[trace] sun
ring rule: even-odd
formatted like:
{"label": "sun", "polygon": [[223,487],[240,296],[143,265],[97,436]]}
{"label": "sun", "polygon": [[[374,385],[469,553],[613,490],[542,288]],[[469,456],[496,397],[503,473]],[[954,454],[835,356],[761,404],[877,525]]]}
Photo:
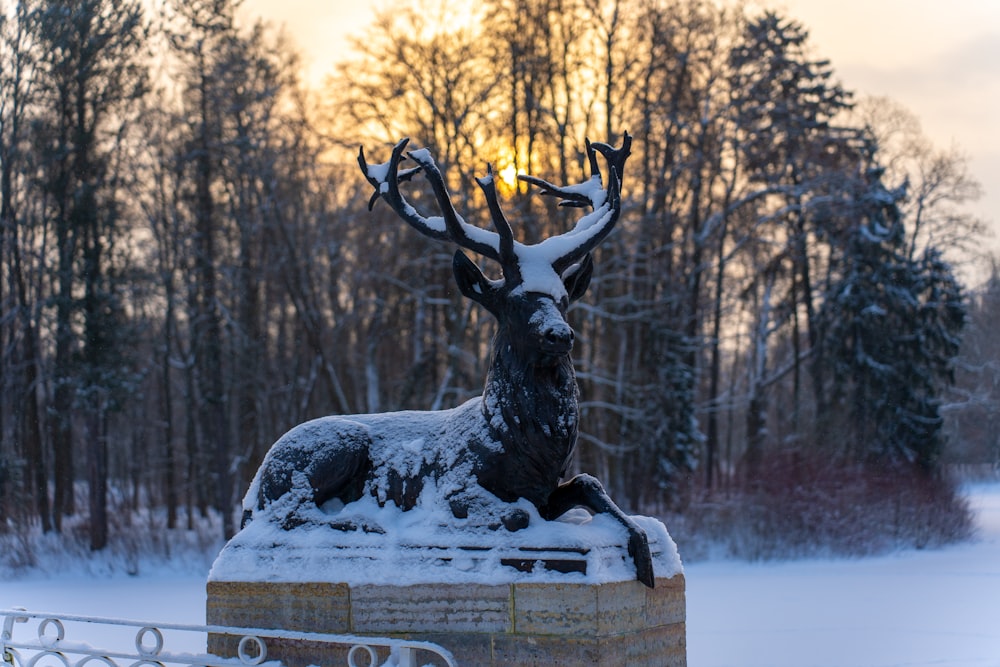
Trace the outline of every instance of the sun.
{"label": "sun", "polygon": [[508,165],[500,169],[498,176],[502,184],[509,190],[514,190],[517,186],[517,177],[519,172],[523,174],[523,170],[518,170],[513,163]]}
{"label": "sun", "polygon": [[501,191],[507,194],[517,191],[519,185],[518,180],[518,176],[527,173],[524,169],[517,166],[519,161],[515,159],[515,152],[513,148],[508,146],[503,146],[498,150],[496,159],[497,175]]}

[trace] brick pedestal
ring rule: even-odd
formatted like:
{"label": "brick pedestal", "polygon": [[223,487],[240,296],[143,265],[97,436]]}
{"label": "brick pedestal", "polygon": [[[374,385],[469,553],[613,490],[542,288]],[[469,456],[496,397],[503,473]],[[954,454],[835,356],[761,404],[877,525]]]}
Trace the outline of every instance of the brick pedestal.
{"label": "brick pedestal", "polygon": [[[657,578],[655,590],[634,581],[597,583],[421,584],[402,586],[317,583],[212,581],[207,584],[207,620],[209,624],[299,631],[384,636],[436,642],[451,651],[460,665],[474,667],[553,665],[684,667],[686,663],[685,622],[685,583],[682,573],[669,578]],[[281,660],[290,667],[346,665],[345,656],[308,642],[276,641],[269,643],[268,657]],[[210,638],[209,651],[221,655],[236,655],[235,639],[217,635]]]}

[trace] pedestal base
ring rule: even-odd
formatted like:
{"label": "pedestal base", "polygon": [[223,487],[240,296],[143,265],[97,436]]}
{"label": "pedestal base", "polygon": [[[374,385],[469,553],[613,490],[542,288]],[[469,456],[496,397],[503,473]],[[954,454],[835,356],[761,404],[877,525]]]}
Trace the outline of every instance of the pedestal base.
{"label": "pedestal base", "polygon": [[[528,527],[512,532],[454,519],[432,508],[417,507],[406,513],[366,497],[339,509],[315,510],[306,521],[288,530],[278,502],[256,516],[220,553],[209,576],[207,616],[208,624],[298,632],[345,634],[435,642],[452,653],[462,667],[588,666],[639,665],[678,667],[686,664],[684,577],[678,550],[663,524],[652,517],[631,517],[647,536],[656,585],[653,590],[636,581],[636,566],[628,551],[626,530],[612,515],[572,511],[555,521],[544,521],[527,501],[518,501],[530,518]],[[346,665],[346,660],[328,645],[299,640],[268,640],[267,655],[293,667]],[[236,654],[236,638],[217,636],[210,638],[210,651],[223,656]],[[389,656],[379,655],[380,666]]]}
{"label": "pedestal base", "polygon": [[[207,586],[207,620],[208,624],[301,631],[385,636],[436,642],[452,652],[460,665],[525,667],[531,665],[567,665],[685,667],[685,581],[682,573],[669,578],[657,578],[655,590],[634,581],[599,583],[421,584],[401,586],[383,585],[350,585],[339,583],[210,581]],[[267,657],[281,660],[290,667],[344,664],[346,656],[331,655],[329,647],[298,641],[274,641]],[[219,655],[236,655],[234,638],[216,635],[210,638],[209,651]]]}

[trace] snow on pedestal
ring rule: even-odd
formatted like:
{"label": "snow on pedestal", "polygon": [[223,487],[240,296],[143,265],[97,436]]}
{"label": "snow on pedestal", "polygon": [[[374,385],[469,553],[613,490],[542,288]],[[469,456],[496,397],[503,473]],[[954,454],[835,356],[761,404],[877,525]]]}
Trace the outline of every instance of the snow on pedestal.
{"label": "snow on pedestal", "polygon": [[[660,521],[646,517],[633,517],[648,535],[657,583],[653,590],[635,580],[635,567],[627,552],[625,528],[611,517],[573,510],[556,522],[542,520],[529,502],[518,505],[530,515],[529,527],[516,532],[472,526],[419,506],[404,513],[390,503],[382,507],[367,497],[346,506],[309,509],[304,522],[289,530],[282,527],[281,507],[273,505],[253,519],[221,552],[209,574],[207,621],[211,624],[398,637],[437,642],[453,652],[461,665],[593,665],[686,665],[684,574],[675,544]],[[275,648],[271,654],[292,667],[336,662],[301,643]],[[215,637],[212,652],[233,653],[225,638]]]}
{"label": "snow on pedestal", "polygon": [[[322,582],[345,583],[349,585],[451,583],[505,584],[514,582],[599,583],[634,580],[636,569],[624,546],[628,537],[622,525],[609,515],[592,516],[584,510],[573,510],[556,521],[544,521],[526,500],[516,505],[530,515],[529,527],[515,532],[477,526],[419,507],[404,513],[390,503],[380,508],[372,497],[367,497],[334,511],[298,508],[298,526],[285,530],[281,514],[283,508],[277,502],[255,518],[224,547],[208,576],[210,581]],[[683,571],[675,544],[660,521],[639,515],[634,518],[648,536],[656,576],[669,578]]]}

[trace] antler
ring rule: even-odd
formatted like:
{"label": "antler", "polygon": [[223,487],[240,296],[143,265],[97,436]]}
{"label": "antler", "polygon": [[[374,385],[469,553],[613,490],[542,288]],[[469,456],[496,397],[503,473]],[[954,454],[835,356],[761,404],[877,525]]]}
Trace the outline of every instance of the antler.
{"label": "antler", "polygon": [[[539,178],[527,175],[518,175],[519,179],[541,188],[539,194],[562,197],[559,206],[574,207],[592,206],[594,211],[577,221],[573,229],[563,234],[543,241],[540,245],[557,244],[556,239],[567,239],[580,236],[579,243],[552,259],[553,268],[560,274],[594,250],[612,230],[621,213],[621,180],[625,163],[630,154],[632,138],[626,131],[621,148],[615,148],[606,143],[586,141],[586,149],[591,172],[590,179],[577,185],[561,187]],[[609,166],[608,188],[603,189],[603,180],[596,156],[597,151],[605,158]]]}
{"label": "antler", "polygon": [[490,213],[499,238],[499,259],[505,279],[511,284],[519,283],[521,278],[519,264],[514,247],[515,242],[511,226],[505,215],[500,208],[492,166],[487,164],[487,177],[475,179],[485,195]]}
{"label": "antler", "polygon": [[[518,175],[520,179],[541,188],[540,194],[561,197],[560,206],[579,207],[592,206],[594,211],[578,220],[573,229],[561,235],[546,239],[535,246],[524,246],[516,242],[509,222],[500,208],[492,166],[488,166],[487,176],[476,179],[485,196],[496,233],[467,224],[455,210],[440,170],[426,149],[411,151],[406,155],[419,166],[399,172],[399,166],[409,139],[403,139],[395,145],[389,163],[368,166],[362,147],[357,160],[364,174],[375,190],[369,202],[369,210],[380,196],[402,218],[421,233],[431,238],[448,241],[498,262],[509,285],[519,284],[521,277],[518,249],[524,258],[529,255],[549,263],[557,275],[562,275],[566,270],[586,257],[613,229],[621,210],[621,177],[625,162],[630,154],[631,137],[625,132],[621,148],[615,148],[605,143],[587,141],[586,148],[591,171],[591,178],[581,184],[562,187],[532,176]],[[417,171],[423,171],[431,186],[442,213],[440,217],[424,217],[400,194],[399,183],[410,180]],[[596,153],[602,154],[609,166],[608,184],[605,190]]]}
{"label": "antler", "polygon": [[[399,164],[404,159],[403,152],[410,139],[404,138],[395,145],[389,163],[369,166],[364,157],[363,147],[359,150],[358,162],[367,179],[376,189],[369,203],[370,210],[379,196],[402,218],[419,232],[431,238],[453,242],[462,247],[499,262],[506,280],[518,280],[519,272],[514,247],[513,233],[509,223],[500,209],[491,167],[486,178],[477,180],[486,197],[497,233],[467,224],[456,212],[442,174],[427,149],[412,150],[406,155],[417,163],[417,167],[399,172]],[[408,180],[421,169],[429,182],[442,213],[442,217],[424,217],[400,194],[399,183]]]}

